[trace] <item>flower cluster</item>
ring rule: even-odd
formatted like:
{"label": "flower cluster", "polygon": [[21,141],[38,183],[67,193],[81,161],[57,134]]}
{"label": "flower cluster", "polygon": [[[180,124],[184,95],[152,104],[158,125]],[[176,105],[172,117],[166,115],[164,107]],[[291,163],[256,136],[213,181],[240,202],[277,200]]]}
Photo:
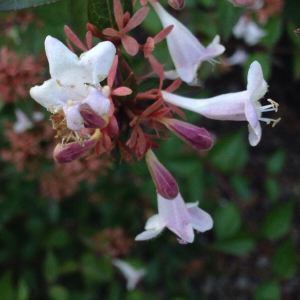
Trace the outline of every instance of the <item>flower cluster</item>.
{"label": "flower cluster", "polygon": [[[53,37],[47,36],[45,43],[46,54],[49,62],[51,79],[45,81],[43,85],[30,88],[31,97],[51,112],[52,125],[61,141],[54,149],[54,158],[57,162],[65,163],[90,154],[94,158],[108,153],[112,158],[118,158],[131,163],[135,160],[145,159],[157,191],[158,214],[153,216],[147,221],[144,232],[137,236],[135,240],[146,240],[155,237],[166,227],[177,235],[181,244],[194,242],[194,229],[198,232],[204,232],[212,228],[213,221],[209,214],[198,207],[198,202],[185,204],[176,181],[172,175],[155,156],[153,150],[159,148],[158,140],[167,138],[166,132],[171,132],[195,149],[208,150],[213,146],[213,138],[206,129],[175,118],[176,114],[186,120],[182,109],[193,111],[211,119],[220,120],[247,121],[249,130],[249,141],[252,146],[257,145],[261,137],[261,129],[259,121],[276,124],[279,120],[263,117],[263,113],[278,110],[278,104],[269,99],[269,104],[262,106],[259,101],[267,91],[267,84],[264,80],[261,65],[256,60],[251,64],[248,74],[248,83],[245,91],[221,95],[205,99],[194,99],[181,96],[173,93],[183,84],[195,85],[199,83],[197,73],[202,63],[206,61],[212,62],[226,50],[220,43],[220,37],[216,36],[206,48],[185,26],[166,11],[158,1],[140,1],[143,6],[132,15],[124,11],[120,0],[114,0],[114,13],[117,29],[112,27],[101,30],[92,24],[87,24],[86,46],[69,27],[65,27],[69,48]],[[130,35],[130,31],[140,25],[147,16],[151,6],[161,20],[163,30],[153,37],[148,37],[143,45]],[[155,72],[138,78],[125,57],[126,55],[135,56],[141,51]],[[159,62],[154,53],[155,45],[166,38],[170,56],[176,69],[166,71],[163,63]],[[157,86],[141,91],[138,86],[151,75],[156,74],[160,78]],[[168,1],[174,8],[183,8],[184,1]],[[100,43],[92,47],[92,36],[102,39]],[[79,56],[76,55],[73,45],[84,52]],[[121,268],[120,263],[115,264]]]}

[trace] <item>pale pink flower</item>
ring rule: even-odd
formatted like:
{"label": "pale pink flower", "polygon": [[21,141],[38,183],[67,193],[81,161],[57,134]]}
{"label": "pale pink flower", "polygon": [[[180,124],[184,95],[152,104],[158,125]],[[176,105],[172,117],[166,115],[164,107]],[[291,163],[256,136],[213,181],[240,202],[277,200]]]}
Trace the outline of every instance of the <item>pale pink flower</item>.
{"label": "pale pink flower", "polygon": [[212,42],[205,48],[199,41],[185,26],[172,16],[158,3],[152,3],[153,6],[161,21],[164,28],[174,24],[174,27],[168,36],[166,37],[169,51],[176,69],[178,76],[184,81],[190,84],[195,84],[197,81],[197,71],[200,65],[204,61],[208,61],[223,53],[226,49],[219,43],[220,41],[219,36],[216,36]]}
{"label": "pale pink flower", "polygon": [[200,232],[204,232],[212,228],[213,224],[213,221],[210,215],[198,207],[198,202],[185,204],[180,192],[175,199],[171,200],[164,198],[158,194],[158,214],[155,215],[149,218],[145,226],[146,231],[143,232],[134,239],[138,241],[147,240],[156,237],[166,227],[177,235],[180,239],[180,241],[191,243],[194,241],[194,229]]}
{"label": "pale pink flower", "polygon": [[126,262],[122,260],[118,259],[113,259],[113,265],[117,267],[123,274],[127,281],[127,285],[126,286],[127,290],[134,290],[139,281],[146,275],[146,270],[142,269],[135,269],[133,266]]}
{"label": "pale pink flower", "polygon": [[212,119],[221,120],[248,121],[249,135],[249,141],[252,146],[256,146],[261,138],[261,127],[259,121],[264,121],[267,123],[274,122],[273,127],[280,119],[276,120],[262,117],[262,112],[277,111],[278,107],[277,103],[269,99],[270,105],[261,106],[260,101],[267,91],[267,83],[265,82],[260,64],[256,61],[254,61],[249,68],[247,90],[242,92],[230,93],[206,99],[195,99],[183,97],[164,91],[162,91],[162,96],[165,101],[169,103],[198,113]]}
{"label": "pale pink flower", "polygon": [[52,112],[55,113],[63,111],[65,115],[68,128],[75,131],[78,131],[84,128],[84,119],[80,112],[81,104],[87,104],[97,115],[102,116],[108,113],[110,106],[110,100],[101,93],[101,87],[99,82],[106,78],[112,65],[116,51],[115,47],[112,43],[107,41],[99,43],[92,49],[81,54],[79,58],[63,44],[55,38],[48,36],[45,41],[45,49],[49,64],[51,79],[45,81],[43,85],[31,88],[30,93],[32,98]]}
{"label": "pale pink flower", "polygon": [[233,31],[234,36],[239,39],[244,39],[245,43],[251,46],[256,45],[266,34],[265,30],[261,29],[258,25],[249,18],[245,16],[243,16],[239,19],[238,23],[234,26]]}
{"label": "pale pink flower", "polygon": [[33,127],[33,124],[27,116],[22,110],[18,109],[17,108],[15,112],[17,120],[14,124],[13,127],[14,132],[19,133],[20,133],[24,132]]}

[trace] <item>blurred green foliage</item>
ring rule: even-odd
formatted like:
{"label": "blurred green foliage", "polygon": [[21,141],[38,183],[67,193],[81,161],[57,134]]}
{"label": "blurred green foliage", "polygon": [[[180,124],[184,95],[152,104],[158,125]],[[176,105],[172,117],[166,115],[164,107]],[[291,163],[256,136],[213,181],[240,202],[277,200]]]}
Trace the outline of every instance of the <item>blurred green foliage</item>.
{"label": "blurred green foliage", "polygon": [[[174,136],[162,143],[156,155],[178,180],[181,192],[187,202],[199,201],[201,207],[212,215],[215,221],[213,231],[197,235],[194,243],[190,245],[179,245],[174,235],[166,230],[155,240],[143,243],[132,242],[133,237],[142,231],[147,218],[157,212],[155,188],[144,161],[131,165],[119,164],[118,157],[108,175],[99,177],[96,183],[86,182],[79,184],[74,195],[58,202],[51,198],[41,196],[38,188],[40,176],[51,172],[53,166],[47,162],[36,173],[35,177],[27,178],[27,170],[19,171],[11,164],[0,159],[1,174],[0,207],[0,300],[94,300],[98,299],[117,300],[139,300],[236,299],[239,294],[244,299],[266,300],[299,299],[299,292],[294,292],[290,298],[282,298],[283,287],[299,274],[299,222],[294,218],[297,213],[299,193],[292,196],[285,192],[284,177],[289,156],[285,147],[272,149],[272,153],[266,158],[264,154],[269,142],[264,142],[255,149],[249,149],[245,124],[238,124],[223,130],[221,123],[213,123],[187,112],[187,119],[216,132],[215,146],[208,152],[195,151],[190,149]],[[245,9],[234,7],[226,0],[188,0],[182,12],[172,12],[185,24],[207,45],[217,33],[231,54],[240,46],[247,50],[249,57],[244,67],[237,67],[245,77],[251,62],[256,59],[261,63],[266,77],[272,79],[276,52],[287,51],[290,55],[284,58],[289,71],[297,80],[300,76],[299,39],[291,32],[299,26],[300,2],[287,0],[283,12],[270,18],[266,23],[259,25],[268,32],[258,45],[251,47],[233,38],[232,29]],[[63,41],[65,37],[63,25],[69,25],[82,39],[85,35],[85,26],[88,20],[86,2],[79,0],[63,0],[54,4],[30,9],[42,21],[43,25],[29,24],[27,30],[22,31],[18,23],[14,25],[15,36],[0,36],[0,44],[25,55],[43,53],[44,38],[49,34]],[[123,227],[124,234],[132,243],[127,252],[116,255],[146,269],[147,274],[135,291],[126,291],[125,280],[111,262],[115,249],[122,246],[111,245],[109,237],[105,236],[99,242],[95,237],[108,230],[116,230]],[[214,82],[203,91],[194,90],[201,98],[222,91],[218,80],[224,75],[218,66],[214,72],[208,63],[204,63],[199,75],[206,85],[206,78]],[[137,38],[141,44],[148,35],[154,36],[162,27],[152,9]],[[0,145],[2,149],[9,146],[3,132],[6,120],[14,121],[14,104],[1,105],[0,117],[1,135]],[[168,68],[172,66],[165,42],[158,44],[154,53],[158,60],[166,63]],[[129,59],[139,75],[152,70],[139,58]],[[139,92],[157,86],[157,79],[150,79],[139,85]],[[29,114],[34,109],[32,99],[17,104]],[[248,278],[244,288],[227,289],[244,277]],[[89,0],[90,13],[100,13],[93,1]],[[233,75],[231,80],[235,88],[245,89],[245,80],[242,87],[236,83],[237,76]],[[260,268],[256,262],[266,257],[267,263]],[[101,1],[111,9],[111,2]],[[189,87],[183,87],[183,91],[188,93]],[[265,138],[276,139],[274,134]]]}

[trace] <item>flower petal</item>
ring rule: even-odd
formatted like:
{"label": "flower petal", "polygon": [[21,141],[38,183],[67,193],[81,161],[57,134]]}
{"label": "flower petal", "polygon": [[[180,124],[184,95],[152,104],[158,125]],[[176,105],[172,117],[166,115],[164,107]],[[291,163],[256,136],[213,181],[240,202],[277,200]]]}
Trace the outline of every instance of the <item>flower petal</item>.
{"label": "flower petal", "polygon": [[79,60],[76,54],[71,51],[61,42],[55,38],[51,37],[52,36],[47,36],[45,43],[45,49],[49,64],[50,74],[52,78],[60,78],[64,74],[66,70],[71,69],[75,69],[79,67]]}
{"label": "flower petal", "polygon": [[268,86],[267,85],[266,81],[264,79],[262,69],[260,64],[256,61],[254,61],[250,66],[248,73],[248,80],[247,91],[249,92],[251,101],[254,102],[260,99],[264,96],[267,91]]}
{"label": "flower petal", "polygon": [[247,119],[249,123],[248,127],[249,131],[249,142],[251,146],[256,146],[259,142],[261,138],[261,127],[259,121],[258,116],[253,103],[249,100],[245,102],[245,114]]}
{"label": "flower petal", "polygon": [[48,109],[60,107],[66,104],[68,100],[72,96],[68,90],[69,89],[64,89],[58,85],[58,84],[55,79],[50,79],[46,81],[40,86],[36,86],[30,89],[30,94],[33,99],[43,106]]}
{"label": "flower petal", "polygon": [[98,89],[91,87],[89,87],[88,91],[88,95],[82,102],[82,104],[88,104],[91,108],[93,110],[98,114],[101,116],[107,114],[110,108],[110,100],[101,93]]}
{"label": "flower petal", "polygon": [[198,231],[203,232],[204,232],[211,229],[213,226],[213,220],[209,214],[203,210],[198,207],[197,208],[198,202],[194,202],[196,203],[192,205],[188,208],[188,212],[190,216],[190,221],[193,228]]}
{"label": "flower petal", "polygon": [[66,105],[62,107],[65,114],[66,118],[67,125],[69,129],[76,131],[78,131],[84,128],[84,121],[81,115],[79,110],[80,106],[78,105]]}
{"label": "flower petal", "polygon": [[145,231],[136,236],[135,239],[137,241],[139,241],[151,239],[155,237],[159,234],[161,233],[161,232],[164,228],[165,227],[161,228],[150,230]]}
{"label": "flower petal", "polygon": [[[81,54],[80,58],[80,64],[84,66],[89,74],[91,74],[92,78],[92,83],[96,85],[107,77],[111,67],[113,63],[116,52],[115,46],[109,41],[99,43],[94,47],[90,50]],[[88,81],[83,81],[86,82]]]}
{"label": "flower petal", "polygon": [[187,209],[180,193],[172,200],[166,199],[162,197],[162,196],[158,194],[158,209],[161,220],[162,223],[166,224],[166,227],[173,232],[182,239],[190,243],[194,241],[194,234],[193,229],[189,221],[190,217]]}
{"label": "flower petal", "polygon": [[159,214],[154,214],[156,215],[151,216],[147,221],[145,225],[145,229],[148,230],[163,228],[165,226],[161,224],[161,220],[160,219]]}

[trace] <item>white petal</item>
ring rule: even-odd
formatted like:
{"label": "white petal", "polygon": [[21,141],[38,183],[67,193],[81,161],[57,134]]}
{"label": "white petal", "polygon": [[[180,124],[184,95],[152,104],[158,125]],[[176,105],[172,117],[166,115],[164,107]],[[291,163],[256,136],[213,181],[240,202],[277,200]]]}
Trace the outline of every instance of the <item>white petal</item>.
{"label": "white petal", "polygon": [[114,45],[108,41],[98,43],[98,44],[90,50],[81,54],[80,58],[80,62],[88,71],[92,76],[92,83],[96,85],[107,77],[113,63],[116,53],[116,49]]}
{"label": "white petal", "polygon": [[86,98],[82,101],[83,105],[84,103],[88,104],[91,108],[93,110],[99,115],[101,116],[107,114],[110,108],[110,104],[111,104],[110,100],[102,94],[99,90],[95,88],[89,87],[89,90],[87,98]]}
{"label": "white petal", "polygon": [[261,138],[261,128],[257,114],[254,105],[251,101],[246,101],[245,112],[247,119],[249,123],[248,127],[249,131],[249,142],[251,146],[256,146],[259,142]]}
{"label": "white petal", "polygon": [[13,128],[14,132],[19,133],[25,132],[27,130],[31,128],[32,128],[33,124],[29,119],[25,113],[19,109],[16,109],[15,113],[17,118],[17,121],[14,123]]}
{"label": "white petal", "polygon": [[260,64],[256,61],[254,61],[250,66],[248,73],[248,80],[247,91],[249,92],[251,101],[255,102],[256,101],[263,97],[267,91],[267,87],[268,87],[266,82],[264,79],[262,69]]}
{"label": "white petal", "polygon": [[198,231],[203,232],[204,232],[211,229],[213,226],[213,221],[211,217],[208,213],[201,209],[197,207],[192,207],[188,209],[188,210],[190,217],[190,221],[193,228]]}
{"label": "white petal", "polygon": [[154,214],[156,215],[151,216],[147,221],[145,225],[145,230],[157,229],[165,226],[161,226],[160,218],[158,214]]}
{"label": "white petal", "polygon": [[190,243],[194,241],[194,233],[191,225],[189,222],[189,216],[188,211],[182,198],[180,192],[174,199],[170,200],[165,198],[158,194],[158,209],[161,220],[166,226],[170,230],[182,239]]}
{"label": "white petal", "polygon": [[52,36],[47,36],[45,43],[45,48],[47,57],[49,62],[50,74],[52,78],[60,78],[62,74],[64,74],[66,70],[75,68],[79,67],[79,60],[76,54],[71,51],[61,42],[55,38],[51,37]]}
{"label": "white petal", "polygon": [[60,107],[66,104],[71,95],[69,91],[59,86],[55,79],[51,79],[46,81],[40,86],[36,86],[30,89],[30,94],[33,99],[43,106],[48,109]]}
{"label": "white petal", "polygon": [[138,241],[146,240],[151,239],[155,237],[159,234],[161,233],[161,232],[164,228],[164,227],[162,228],[150,230],[147,230],[141,233],[135,237],[135,240]]}
{"label": "white petal", "polygon": [[75,131],[78,131],[84,128],[84,121],[80,114],[79,109],[79,105],[74,105],[68,106],[70,105],[65,105],[64,107],[63,105],[63,110],[66,116],[66,120],[68,128]]}

